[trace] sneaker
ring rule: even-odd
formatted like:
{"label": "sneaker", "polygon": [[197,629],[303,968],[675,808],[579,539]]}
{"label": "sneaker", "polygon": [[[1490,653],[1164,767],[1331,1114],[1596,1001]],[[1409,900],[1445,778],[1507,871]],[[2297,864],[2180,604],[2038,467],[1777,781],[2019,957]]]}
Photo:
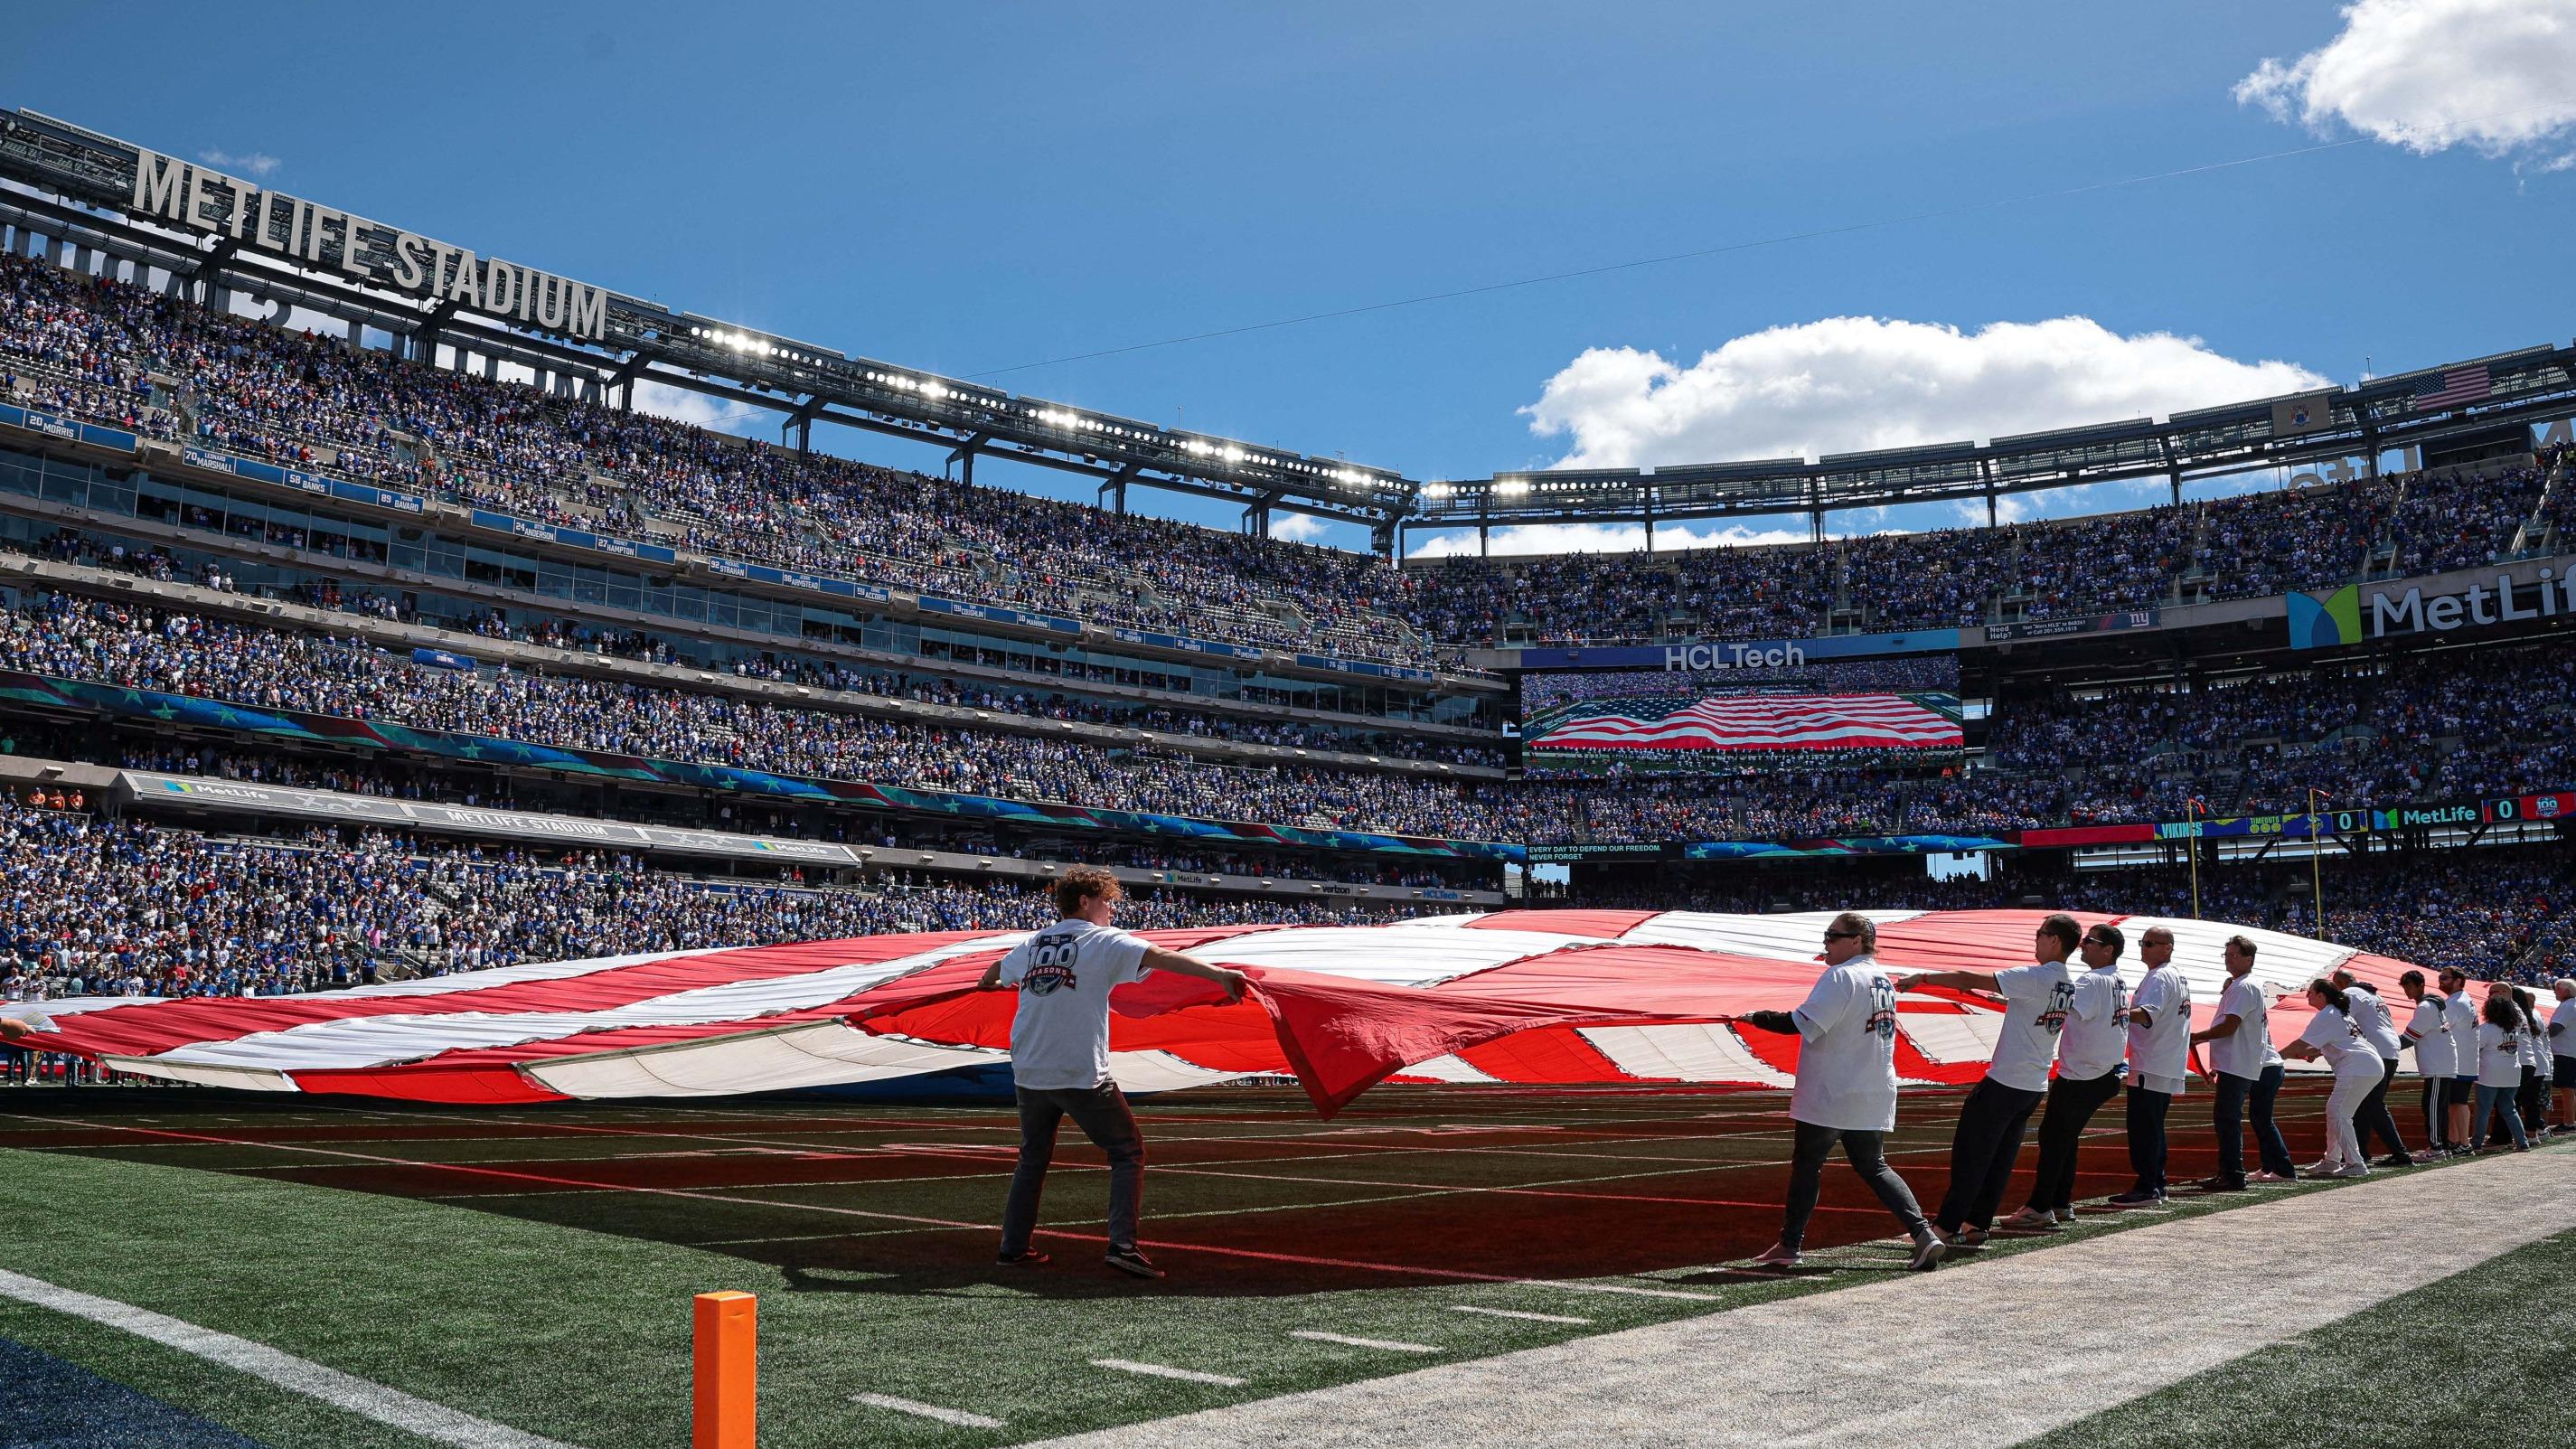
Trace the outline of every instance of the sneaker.
{"label": "sneaker", "polygon": [[2298,1179],[2294,1174],[2288,1175],[2278,1174],[2265,1170],[2251,1175],[2248,1179],[2249,1184],[2259,1186],[2278,1186],[2295,1185]]}
{"label": "sneaker", "polygon": [[1752,1266],[1765,1267],[1780,1267],[1795,1266],[1801,1261],[1802,1255],[1799,1249],[1790,1247],[1783,1243],[1776,1244],[1751,1260]]}
{"label": "sneaker", "polygon": [[2371,1175],[2371,1167],[2366,1163],[2352,1163],[2318,1174],[2324,1177],[2340,1180],[2349,1180],[2366,1178]]}
{"label": "sneaker", "polygon": [[2306,1173],[2316,1176],[2325,1176],[2341,1166],[2340,1161],[2333,1159],[2321,1159],[2303,1169]]}
{"label": "sneaker", "polygon": [[1044,1265],[1051,1260],[1051,1255],[1047,1252],[1035,1250],[1027,1250],[1016,1254],[1002,1254],[997,1257],[997,1264],[1006,1267],[1027,1267]]}
{"label": "sneaker", "polygon": [[2026,1206],[1997,1223],[1997,1228],[2013,1230],[2045,1230],[2054,1228],[2056,1221],[2054,1212]]}
{"label": "sneaker", "polygon": [[1981,1250],[1988,1242],[1989,1232],[1985,1229],[1964,1225],[1949,1234],[1946,1240],[1946,1251],[1971,1252]]}
{"label": "sneaker", "polygon": [[2244,1181],[2231,1179],[2219,1176],[2214,1176],[2201,1180],[2196,1186],[2205,1193],[2230,1193],[2247,1191],[2247,1186]]}
{"label": "sneaker", "polygon": [[2054,1220],[2059,1226],[2071,1225],[2075,1220],[2075,1214],[2071,1206],[2054,1209]]}
{"label": "sneaker", "polygon": [[2134,1189],[2111,1197],[2106,1200],[2107,1205],[2116,1208],[2129,1209],[2159,1206],[2164,1202],[2164,1194],[2157,1192]]}
{"label": "sneaker", "polygon": [[1140,1278],[1159,1279],[1167,1275],[1155,1265],[1137,1248],[1111,1249],[1104,1260],[1108,1266]]}
{"label": "sneaker", "polygon": [[2381,1167],[2392,1168],[2409,1167],[2415,1164],[2415,1159],[2410,1154],[2394,1153],[2373,1160],[2373,1165]]}
{"label": "sneaker", "polygon": [[1948,1244],[1936,1233],[1927,1231],[1922,1237],[1916,1240],[1909,1264],[1910,1271],[1931,1271],[1937,1267],[1947,1252]]}
{"label": "sneaker", "polygon": [[2447,1159],[2448,1153],[2443,1149],[2436,1147],[2419,1151],[2412,1156],[2411,1162],[2416,1165],[2430,1165]]}

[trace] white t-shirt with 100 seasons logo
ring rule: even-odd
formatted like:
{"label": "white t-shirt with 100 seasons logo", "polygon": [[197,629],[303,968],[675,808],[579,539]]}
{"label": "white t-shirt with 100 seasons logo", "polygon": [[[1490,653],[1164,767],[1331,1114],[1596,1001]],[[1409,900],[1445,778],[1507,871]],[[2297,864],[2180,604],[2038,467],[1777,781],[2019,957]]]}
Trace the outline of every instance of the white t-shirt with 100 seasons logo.
{"label": "white t-shirt with 100 seasons logo", "polygon": [[999,982],[1019,989],[1011,1036],[1014,1083],[1034,1090],[1088,1089],[1109,1082],[1109,994],[1114,987],[1143,978],[1141,963],[1149,943],[1131,934],[1070,918],[1034,934],[1001,958]]}
{"label": "white t-shirt with 100 seasons logo", "polygon": [[1992,986],[2007,1002],[1987,1076],[2003,1085],[2029,1092],[2045,1092],[2065,1021],[2074,1008],[2075,992],[2068,965],[2058,960],[1995,971]]}

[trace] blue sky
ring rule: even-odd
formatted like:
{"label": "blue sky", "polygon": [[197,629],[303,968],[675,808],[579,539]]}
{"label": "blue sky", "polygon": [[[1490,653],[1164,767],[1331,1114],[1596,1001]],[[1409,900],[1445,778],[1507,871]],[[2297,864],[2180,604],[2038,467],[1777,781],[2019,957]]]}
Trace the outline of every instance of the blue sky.
{"label": "blue sky", "polygon": [[[2348,15],[2331,3],[1784,7],[1488,4],[781,7],[448,5],[431,11],[269,4],[220,20],[202,6],[53,4],[16,17],[0,68],[0,103],[44,110],[180,156],[273,157],[275,186],[536,265],[867,356],[969,376],[1101,348],[1791,233],[1875,223],[1829,237],[991,377],[1012,390],[1438,478],[1588,457],[1644,463],[1872,446],[1912,432],[1988,437],[2039,408],[2048,427],[2260,394],[2255,380],[2396,370],[2570,336],[2567,237],[2576,172],[2556,169],[2576,120],[2576,0],[2370,0]],[[1961,212],[1955,207],[2331,143],[2351,144],[2224,170]],[[836,448],[931,468],[936,454],[840,434]],[[1964,342],[1909,328],[1812,329],[1852,315],[1960,329]],[[2053,334],[1985,328],[2089,318]],[[1034,469],[1009,481],[1081,493]]]}

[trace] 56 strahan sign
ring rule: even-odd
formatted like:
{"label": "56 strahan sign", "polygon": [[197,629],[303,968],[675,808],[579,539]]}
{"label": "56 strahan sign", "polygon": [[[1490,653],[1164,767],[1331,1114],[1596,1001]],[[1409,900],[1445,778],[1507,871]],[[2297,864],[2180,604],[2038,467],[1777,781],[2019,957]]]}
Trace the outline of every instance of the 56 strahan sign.
{"label": "56 strahan sign", "polygon": [[2563,617],[2576,617],[2576,559],[2527,560],[2498,569],[2365,585],[2353,584],[2328,592],[2291,592],[2285,600],[2290,645],[2300,649],[2332,647],[2381,638]]}

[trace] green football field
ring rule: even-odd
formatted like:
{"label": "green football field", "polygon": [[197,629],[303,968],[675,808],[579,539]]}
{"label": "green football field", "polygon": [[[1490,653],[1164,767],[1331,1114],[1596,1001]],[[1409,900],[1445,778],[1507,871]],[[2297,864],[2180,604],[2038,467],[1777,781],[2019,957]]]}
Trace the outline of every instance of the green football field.
{"label": "green football field", "polygon": [[[1777,1093],[1387,1087],[1326,1123],[1290,1090],[1195,1092],[1140,1104],[1149,1146],[1146,1242],[1171,1276],[1140,1283],[1100,1264],[1106,1175],[1070,1127],[1047,1198],[1044,1268],[997,1268],[994,1232],[1017,1132],[1006,1108],[782,1102],[506,1110],[390,1109],[203,1095],[164,1109],[136,1094],[31,1092],[0,1099],[0,1208],[12,1225],[0,1265],[10,1275],[224,1333],[513,1430],[591,1449],[688,1443],[691,1295],[730,1288],[759,1295],[762,1444],[772,1447],[1018,1442],[1417,1368],[1867,1280],[1901,1266],[1889,1219],[1839,1164],[1829,1170],[1807,1270],[1784,1276],[1729,1268],[1776,1237],[1789,1128]],[[171,1412],[207,1428],[206,1444],[417,1446],[437,1442],[74,1310],[0,1295],[0,1338],[55,1391],[0,1390],[0,1421],[24,1427],[88,1394],[102,1413]],[[1893,1158],[1929,1206],[1942,1190],[1955,1093],[1909,1092]],[[2067,1236],[2001,1243],[1953,1272],[2042,1245],[2282,1194],[2178,1200],[2165,1214],[2088,1213]],[[2116,1192],[2130,1180],[2114,1108],[2088,1142],[2079,1197]],[[2175,1177],[2209,1171],[2208,1133],[2188,1108],[2176,1118]],[[2312,1156],[2321,1094],[2302,1086],[2282,1100],[2295,1150]],[[2476,1313],[2474,1293],[2441,1312]]]}

